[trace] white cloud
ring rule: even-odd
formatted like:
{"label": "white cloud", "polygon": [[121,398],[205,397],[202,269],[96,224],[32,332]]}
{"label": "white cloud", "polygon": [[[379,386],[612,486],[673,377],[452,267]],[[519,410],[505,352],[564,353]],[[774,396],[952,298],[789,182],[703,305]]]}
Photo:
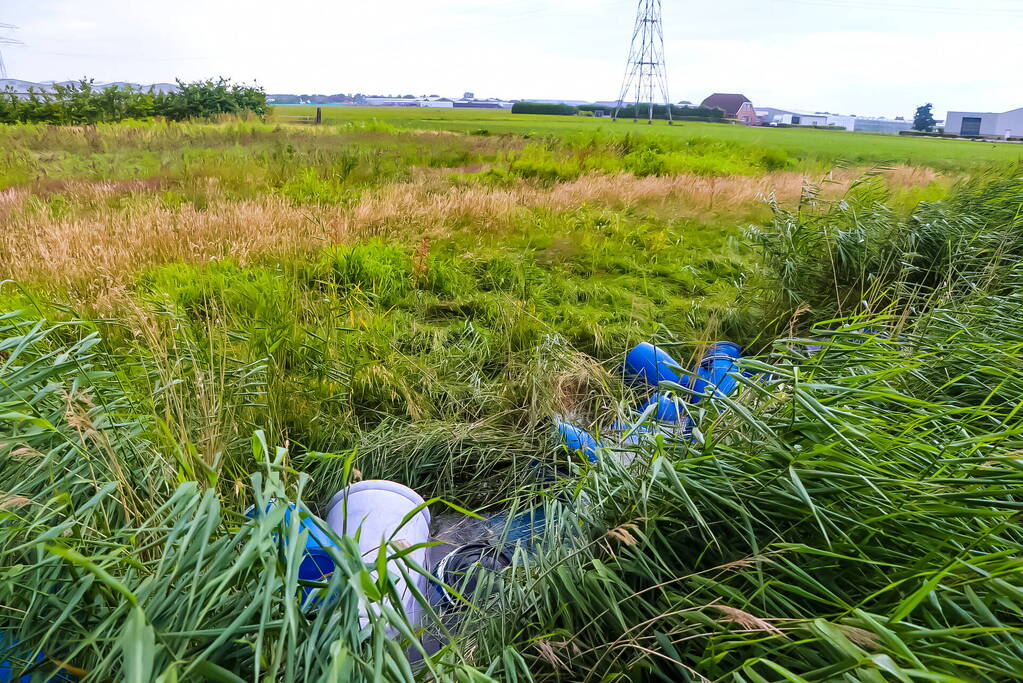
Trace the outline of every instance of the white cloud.
{"label": "white cloud", "polygon": [[[793,36],[784,41],[672,41],[669,54],[689,49],[699,57],[685,66],[690,78],[685,89],[697,94],[709,90],[740,91],[761,105],[862,114],[909,115],[916,106],[930,100],[938,112],[980,106],[995,109],[1023,106],[1023,93],[1018,66],[1021,48],[1016,33],[1001,31],[921,35],[874,32],[851,32],[820,35]],[[963,46],[958,50],[947,50],[952,45]]]}
{"label": "white cloud", "polygon": [[[257,80],[271,91],[308,92],[460,93],[469,88],[480,94],[520,97],[613,98],[617,95],[632,27],[634,3],[621,0],[394,0],[387,2],[300,0],[179,0],[172,5],[124,0],[5,0],[0,20],[18,24],[26,46],[4,52],[12,76],[38,80],[90,75],[100,80],[158,81],[224,75],[240,80]],[[664,0],[667,58],[672,98],[698,101],[713,91],[740,91],[762,104],[860,113],[909,114],[917,104],[933,100],[939,112],[946,108],[1004,109],[1023,105],[1021,19],[1011,14],[999,19],[931,13],[888,13],[865,0],[734,0],[714,5]],[[954,0],[929,0],[938,9]],[[977,0],[990,6],[1002,0]]]}

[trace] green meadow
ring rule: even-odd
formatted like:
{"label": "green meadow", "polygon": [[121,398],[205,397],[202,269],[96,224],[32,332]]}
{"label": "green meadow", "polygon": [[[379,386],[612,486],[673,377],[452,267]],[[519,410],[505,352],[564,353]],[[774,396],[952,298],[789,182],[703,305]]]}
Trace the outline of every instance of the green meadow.
{"label": "green meadow", "polygon": [[[508,133],[518,135],[561,137],[581,132],[597,131],[614,135],[647,135],[662,139],[710,138],[715,140],[782,149],[793,156],[827,163],[841,160],[851,163],[896,163],[919,164],[942,168],[974,167],[989,162],[1013,162],[1023,158],[1023,146],[993,142],[910,138],[895,136],[795,128],[753,128],[737,125],[690,122],[676,123],[669,127],[665,121],[656,121],[651,125],[624,120],[613,123],[610,119],[574,116],[513,114],[508,110],[322,106],[323,121],[343,123],[370,119],[405,128],[448,130],[483,133]],[[271,116],[313,116],[317,107],[309,105],[277,105],[271,109]]]}

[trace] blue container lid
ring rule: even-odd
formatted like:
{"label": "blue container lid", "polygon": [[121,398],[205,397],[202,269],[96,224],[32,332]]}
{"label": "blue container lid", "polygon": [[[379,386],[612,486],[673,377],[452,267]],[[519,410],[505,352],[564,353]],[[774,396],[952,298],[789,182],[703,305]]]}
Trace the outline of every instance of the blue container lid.
{"label": "blue container lid", "polygon": [[327,580],[333,572],[335,568],[334,562],[326,551],[322,549],[307,549],[304,554],[304,557],[299,567],[298,576],[300,580],[321,582]]}

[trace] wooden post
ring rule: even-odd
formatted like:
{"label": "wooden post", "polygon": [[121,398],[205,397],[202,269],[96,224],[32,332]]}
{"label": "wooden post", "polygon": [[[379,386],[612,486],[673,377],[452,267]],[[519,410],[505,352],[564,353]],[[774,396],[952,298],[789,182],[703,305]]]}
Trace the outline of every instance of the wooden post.
{"label": "wooden post", "polygon": [[316,110],[315,123],[316,125],[320,125],[322,122],[322,108],[317,106]]}

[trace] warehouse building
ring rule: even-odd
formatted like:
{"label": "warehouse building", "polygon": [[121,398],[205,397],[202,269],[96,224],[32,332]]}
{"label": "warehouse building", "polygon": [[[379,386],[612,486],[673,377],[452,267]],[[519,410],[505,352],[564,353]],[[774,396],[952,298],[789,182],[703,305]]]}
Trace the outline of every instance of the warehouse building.
{"label": "warehouse building", "polygon": [[756,113],[763,125],[821,126],[828,125],[828,115],[824,114],[797,110],[787,110],[770,107],[756,108]]}
{"label": "warehouse building", "polygon": [[1000,138],[1023,137],[1023,108],[1001,113],[950,111],[946,117],[945,132],[970,137],[985,137]]}
{"label": "warehouse building", "polygon": [[843,128],[849,131],[896,135],[903,131],[911,130],[912,122],[901,118],[891,119],[872,117],[828,115],[827,120],[827,125]]}

